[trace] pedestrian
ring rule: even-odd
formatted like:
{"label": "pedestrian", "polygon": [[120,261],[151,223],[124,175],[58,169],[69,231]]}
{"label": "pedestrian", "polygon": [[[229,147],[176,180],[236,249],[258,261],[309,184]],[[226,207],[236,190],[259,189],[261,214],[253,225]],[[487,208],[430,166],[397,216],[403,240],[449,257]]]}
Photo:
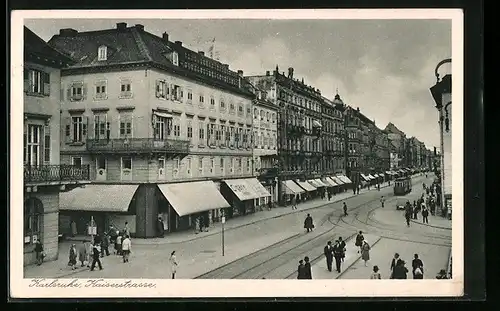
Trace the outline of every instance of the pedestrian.
{"label": "pedestrian", "polygon": [[292,195],[291,206],[292,204],[292,209],[297,209],[297,200],[295,194],[293,197]]}
{"label": "pedestrian", "polygon": [[92,253],[92,245],[90,241],[86,241],[84,242],[85,246],[85,250],[86,256],[87,267],[90,268]]}
{"label": "pedestrian", "polygon": [[428,223],[428,217],[429,213],[428,209],[424,206],[422,210],[423,223],[429,224]]}
{"label": "pedestrian", "polygon": [[393,279],[394,269],[398,264],[401,261],[400,256],[398,253],[395,253],[394,257],[391,262],[391,267],[390,265],[391,273],[390,278]]}
{"label": "pedestrian", "polygon": [[305,279],[312,279],[312,274],[310,261],[308,256],[307,255],[304,259],[305,262],[304,267],[304,271]]}
{"label": "pedestrian", "polygon": [[308,232],[312,231],[314,227],[313,220],[309,213],[308,215],[307,213],[307,217],[305,219],[304,223],[304,227],[307,231]]}
{"label": "pedestrian", "polygon": [[131,251],[131,241],[129,236],[127,235],[126,234],[122,242],[122,247],[123,261],[124,263],[129,262],[129,259]]}
{"label": "pedestrian", "polygon": [[410,222],[412,214],[412,211],[411,210],[407,210],[405,213],[405,216],[407,227],[410,227]]}
{"label": "pedestrian", "polygon": [[346,242],[341,238],[343,237],[339,237],[339,244],[342,251],[341,261],[344,262],[345,255],[346,249]]}
{"label": "pedestrian", "polygon": [[393,277],[393,279],[407,279],[407,276],[408,270],[405,266],[405,261],[400,259],[394,268]]}
{"label": "pedestrian", "polygon": [[414,258],[412,261],[412,270],[413,278],[416,279],[423,279],[423,263],[421,259],[420,260],[418,254],[414,254]]}
{"label": "pedestrian", "polygon": [[75,221],[73,219],[70,224],[71,234],[72,237],[75,237],[77,234],[77,226]]}
{"label": "pedestrian", "polygon": [[92,246],[92,263],[90,269],[90,271],[93,271],[95,267],[96,263],[101,271],[102,269],[103,271],[102,265],[100,259],[100,255],[101,251],[99,243],[96,243],[95,240]]}
{"label": "pedestrian", "polygon": [[357,187],[357,185],[353,185],[353,194],[356,195]]}
{"label": "pedestrian", "polygon": [[343,250],[340,244],[340,240],[336,240],[336,242],[333,248],[333,254],[335,259],[336,265],[336,271],[339,273],[341,273],[341,264],[342,260]]}
{"label": "pedestrian", "polygon": [[331,200],[332,195],[330,191],[328,191],[328,201],[332,201]]}
{"label": "pedestrian", "polygon": [[364,262],[364,265],[367,266],[367,263],[370,259],[370,253],[369,253],[371,248],[367,241],[365,239],[361,248],[361,257]]}
{"label": "pedestrian", "polygon": [[88,263],[88,257],[86,241],[84,239],[78,250],[78,258],[81,264],[81,267],[84,267],[86,260]]}
{"label": "pedestrian", "polygon": [[169,259],[171,267],[171,271],[172,279],[175,279],[175,275],[177,271],[178,262],[177,262],[175,253],[177,252],[173,251],[172,252],[170,256],[170,259]]}
{"label": "pedestrian", "polygon": [[273,206],[272,205],[272,201],[273,200],[269,199],[268,204],[268,210],[271,210]]}
{"label": "pedestrian", "polygon": [[[116,228],[112,225],[110,225],[109,227],[108,234],[109,238],[110,236],[110,244],[115,245],[117,236],[118,236],[118,232]],[[116,249],[115,248],[114,253],[116,253]]]}
{"label": "pedestrian", "polygon": [[448,279],[447,274],[445,270],[446,269],[441,269],[437,276],[436,275],[436,279]]}
{"label": "pedestrian", "polygon": [[297,271],[297,279],[305,279],[305,269],[304,262],[303,260],[299,260],[299,263]]}
{"label": "pedestrian", "polygon": [[362,231],[359,231],[358,235],[356,237],[355,242],[355,246],[359,247],[358,253],[360,253],[361,248],[363,244],[364,238],[363,233],[362,235]]}
{"label": "pedestrian", "polygon": [[128,236],[126,235],[130,236],[130,230],[128,222],[125,222],[125,225],[123,230],[124,232],[124,236]]}
{"label": "pedestrian", "polygon": [[413,213],[413,219],[418,220],[418,213],[421,207],[421,205],[418,205],[414,208]]}
{"label": "pedestrian", "polygon": [[370,279],[381,279],[381,274],[379,273],[379,269],[377,265],[376,264],[373,268],[373,271],[370,277]]}
{"label": "pedestrian", "polygon": [[121,233],[118,233],[116,240],[115,245],[116,254],[119,256],[122,256],[122,241],[123,237],[122,237]]}
{"label": "pedestrian", "polygon": [[328,271],[331,272],[332,270],[332,265],[334,254],[334,249],[331,241],[328,241],[326,246],[324,248],[324,254],[326,258],[326,262]]}
{"label": "pedestrian", "polygon": [[380,183],[377,183],[377,190],[380,191]]}
{"label": "pedestrian", "polygon": [[102,251],[101,253],[101,257],[108,256],[109,256],[109,237],[107,233],[104,233],[104,234],[103,238],[101,242],[101,247]]}
{"label": "pedestrian", "polygon": [[346,204],[347,203],[343,202],[343,208],[344,216],[348,216],[347,209],[348,209]]}
{"label": "pedestrian", "polygon": [[39,239],[38,238],[35,242],[35,246],[34,249],[36,257],[36,263],[39,267],[43,262],[43,260],[45,256],[44,251],[43,245]]}
{"label": "pedestrian", "polygon": [[381,204],[381,207],[384,208],[385,200],[384,196],[382,196],[380,200]]}
{"label": "pedestrian", "polygon": [[71,244],[69,251],[69,259],[68,266],[72,267],[71,268],[71,270],[75,270],[76,269],[77,257],[77,253],[76,246],[75,244]]}

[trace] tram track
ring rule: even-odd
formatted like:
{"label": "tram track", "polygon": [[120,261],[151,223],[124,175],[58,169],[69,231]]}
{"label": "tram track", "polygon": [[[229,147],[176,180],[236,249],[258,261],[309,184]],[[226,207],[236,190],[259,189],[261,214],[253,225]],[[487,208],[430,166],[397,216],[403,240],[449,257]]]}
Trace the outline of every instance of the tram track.
{"label": "tram track", "polygon": [[[309,255],[311,266],[323,258],[322,248],[327,242],[340,236],[347,237],[343,240],[348,241],[352,239],[360,229],[353,224],[348,224],[345,220],[342,210],[336,208],[336,210],[322,217],[319,221],[320,226],[310,233],[305,233],[296,235],[259,250],[255,252],[214,269],[196,277],[196,279],[258,279],[262,278],[275,279],[285,279],[289,278],[296,273],[297,261]],[[360,210],[368,208],[365,224],[367,226],[369,213],[381,207],[380,206],[378,197],[353,207],[349,210],[349,214],[355,214],[353,220],[359,218]],[[387,194],[384,190],[387,202],[391,202],[396,199],[392,193]],[[328,222],[331,227],[323,230],[319,230]],[[320,209],[332,208],[332,205],[325,205]],[[351,198],[345,200],[349,202]],[[290,275],[290,271],[295,271],[291,274]]]}

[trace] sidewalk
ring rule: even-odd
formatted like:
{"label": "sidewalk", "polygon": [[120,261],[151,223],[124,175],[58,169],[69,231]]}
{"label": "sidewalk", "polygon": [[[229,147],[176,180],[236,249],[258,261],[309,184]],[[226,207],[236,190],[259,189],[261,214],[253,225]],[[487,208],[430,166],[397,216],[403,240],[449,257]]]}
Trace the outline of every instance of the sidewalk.
{"label": "sidewalk", "polygon": [[400,254],[400,258],[406,262],[406,266],[409,271],[407,275],[408,279],[412,279],[412,262],[414,254],[418,254],[424,265],[424,279],[434,279],[437,273],[442,269],[447,267],[450,248],[448,247],[394,240],[389,238],[383,238],[370,250],[370,260],[365,268],[363,260],[358,260],[339,277],[342,279],[369,279],[374,267],[372,266],[377,265],[382,279],[389,279],[390,275],[390,266],[392,258],[396,252]]}
{"label": "sidewalk", "polygon": [[451,230],[452,228],[452,221],[442,217],[438,215],[434,216],[430,215],[428,216],[429,224],[424,224],[422,221],[422,216],[420,212],[417,220],[411,219],[412,223],[414,223],[418,225],[432,227],[442,229],[447,229]]}
{"label": "sidewalk", "polygon": [[[346,251],[344,261],[341,266],[341,274],[336,271],[335,259],[333,260],[332,269],[332,273],[327,270],[325,255],[321,256],[321,259],[312,266],[312,273],[313,279],[336,279],[342,277],[345,271],[347,270],[359,260],[361,255],[358,251],[359,251],[359,247],[354,246],[355,239],[355,235],[354,237],[346,241]],[[374,235],[368,234],[364,234],[365,240],[367,240],[372,247],[376,246],[376,244],[380,239],[380,237]]]}

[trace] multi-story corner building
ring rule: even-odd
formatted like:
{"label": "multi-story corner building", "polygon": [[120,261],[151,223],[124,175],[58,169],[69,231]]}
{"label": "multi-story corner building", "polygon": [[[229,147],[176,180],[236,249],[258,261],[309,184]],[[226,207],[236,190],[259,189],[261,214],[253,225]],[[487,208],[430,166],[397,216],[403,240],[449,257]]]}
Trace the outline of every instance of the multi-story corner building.
{"label": "multi-story corner building", "polygon": [[74,229],[79,234],[83,233],[89,220],[93,217],[99,232],[103,232],[110,224],[122,228],[127,221],[131,234],[140,237],[155,237],[164,230],[170,232],[190,227],[201,218],[205,225],[219,219],[222,208],[229,217],[251,210],[258,193],[248,189],[245,179],[253,176],[251,131],[253,118],[252,107],[253,94],[244,87],[242,74],[230,70],[228,65],[206,57],[203,52],[196,52],[184,47],[181,41],[170,42],[167,32],[160,37],[145,31],[142,25],[128,27],[126,23],[118,23],[114,29],[84,32],[64,28],[48,42],[52,47],[70,56],[77,63],[62,71],[62,122],[61,163],[77,165],[90,165],[93,184],[61,197],[61,208],[64,212],[60,222],[62,230]]}
{"label": "multi-story corner building", "polygon": [[61,69],[72,63],[71,59],[55,50],[29,29],[24,26],[24,150],[23,154],[24,170],[24,265],[35,263],[37,258],[34,249],[36,241],[41,241],[46,255],[45,260],[53,260],[58,258],[58,245],[59,193],[88,182],[89,176],[89,169],[88,165],[77,164],[73,165],[61,164],[59,152],[60,130],[60,95]]}
{"label": "multi-story corner building", "polygon": [[321,118],[321,111],[322,99],[320,91],[294,78],[294,68],[289,68],[288,75],[279,72],[278,65],[271,76],[269,71],[263,76],[251,76],[247,77],[252,84],[267,91],[270,99],[278,108],[278,154],[280,167],[278,188],[279,196],[279,202],[283,203],[288,197],[287,188],[283,182],[290,180],[317,178],[321,175],[322,156],[321,135],[322,131]]}
{"label": "multi-story corner building", "polygon": [[278,190],[277,186],[278,182],[277,143],[278,122],[277,120],[278,108],[272,101],[268,100],[267,93],[264,89],[260,89],[249,83],[250,88],[255,95],[253,103],[253,154],[254,174],[271,195],[271,197],[261,198],[258,203],[261,206],[270,202],[268,200],[274,203],[278,200]]}
{"label": "multi-story corner building", "polygon": [[390,149],[389,151],[390,144],[387,131],[378,129],[376,137],[377,154],[377,158],[379,159],[379,172],[385,172],[389,170],[390,170],[391,166],[390,161]]}
{"label": "multi-story corner building", "polygon": [[344,147],[345,143],[344,138],[344,128],[342,111],[340,110],[334,102],[323,97],[322,114],[323,118],[322,121],[323,131],[322,135],[323,157],[323,169],[325,174],[333,175],[334,174],[345,174],[345,164]]}
{"label": "multi-story corner building", "polygon": [[407,143],[406,134],[395,126],[393,123],[389,122],[384,130],[388,133],[388,138],[390,143],[390,147],[391,169],[395,170],[396,169],[406,167],[408,166],[408,158],[406,157],[407,153]]}

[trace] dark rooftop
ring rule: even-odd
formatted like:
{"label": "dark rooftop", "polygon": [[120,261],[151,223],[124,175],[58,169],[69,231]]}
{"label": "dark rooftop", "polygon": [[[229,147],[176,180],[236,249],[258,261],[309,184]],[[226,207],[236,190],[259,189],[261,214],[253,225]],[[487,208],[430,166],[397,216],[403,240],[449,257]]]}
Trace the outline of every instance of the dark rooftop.
{"label": "dark rooftop", "polygon": [[72,63],[72,60],[68,57],[53,48],[49,45],[42,39],[35,34],[35,33],[25,26],[24,27],[24,55],[25,59],[34,56],[39,57],[56,65],[56,67],[60,68],[67,65]]}

